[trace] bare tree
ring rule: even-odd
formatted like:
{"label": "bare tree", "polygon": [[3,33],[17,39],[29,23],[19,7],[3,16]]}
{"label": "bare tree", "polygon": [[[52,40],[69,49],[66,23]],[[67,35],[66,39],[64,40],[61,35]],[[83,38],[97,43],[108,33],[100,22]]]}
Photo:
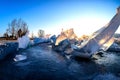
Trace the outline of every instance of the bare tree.
{"label": "bare tree", "polygon": [[3,36],[3,38],[4,36],[7,41],[8,39],[8,33],[4,33]]}
{"label": "bare tree", "polygon": [[18,37],[18,31],[21,29],[23,35],[26,34],[27,30],[28,32],[28,27],[27,23],[22,20],[23,19],[17,19],[19,20],[15,19],[11,21],[12,22],[8,24],[8,29],[7,29],[10,35],[12,35],[12,37]]}
{"label": "bare tree", "polygon": [[9,29],[8,27],[8,32],[13,36],[15,36],[15,32],[16,24],[17,20],[15,19],[10,23],[8,25]]}
{"label": "bare tree", "polygon": [[38,37],[44,37],[45,35],[45,34],[44,30],[40,30],[42,29],[38,30]]}

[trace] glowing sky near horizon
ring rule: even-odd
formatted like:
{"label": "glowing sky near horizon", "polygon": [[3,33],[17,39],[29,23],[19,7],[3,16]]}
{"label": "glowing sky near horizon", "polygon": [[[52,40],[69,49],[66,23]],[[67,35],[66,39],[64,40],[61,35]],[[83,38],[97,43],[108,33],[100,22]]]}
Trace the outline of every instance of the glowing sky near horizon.
{"label": "glowing sky near horizon", "polygon": [[[58,34],[60,33],[62,28],[65,30],[65,29],[74,28],[75,32],[78,36],[85,34],[89,35],[90,34],[107,24],[116,13],[116,9],[119,5],[120,7],[120,1],[118,0],[1,0],[0,3],[0,34],[2,34],[5,32],[8,25],[12,20],[16,18],[17,19],[21,18],[28,24],[30,33],[34,32],[34,35],[37,35],[38,30],[41,29],[45,30],[46,33],[54,34]],[[117,32],[120,33],[120,29],[119,28]]]}

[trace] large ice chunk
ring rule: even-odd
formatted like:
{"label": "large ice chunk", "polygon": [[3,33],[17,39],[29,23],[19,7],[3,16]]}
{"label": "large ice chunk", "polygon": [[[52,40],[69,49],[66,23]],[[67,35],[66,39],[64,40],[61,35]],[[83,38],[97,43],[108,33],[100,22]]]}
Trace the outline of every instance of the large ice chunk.
{"label": "large ice chunk", "polygon": [[25,33],[27,34],[23,36],[18,38],[19,48],[23,48],[23,49],[27,48],[30,42],[30,38],[28,37],[28,33]]}

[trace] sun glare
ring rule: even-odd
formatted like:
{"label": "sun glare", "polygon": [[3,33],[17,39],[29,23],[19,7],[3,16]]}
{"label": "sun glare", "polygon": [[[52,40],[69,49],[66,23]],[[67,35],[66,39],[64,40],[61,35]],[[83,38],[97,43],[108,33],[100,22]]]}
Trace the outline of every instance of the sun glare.
{"label": "sun glare", "polygon": [[48,29],[44,30],[48,33],[54,34],[58,34],[56,35],[60,34],[61,30],[64,29],[64,30],[68,29],[73,28],[75,33],[76,33],[76,35],[80,37],[80,36],[85,35],[90,35],[97,30],[104,26],[108,23],[108,20],[104,18],[96,17],[92,17],[94,16],[90,17],[84,17],[79,19],[71,20],[68,21],[61,24],[58,25],[60,26],[56,25],[55,26],[50,28],[51,29]]}

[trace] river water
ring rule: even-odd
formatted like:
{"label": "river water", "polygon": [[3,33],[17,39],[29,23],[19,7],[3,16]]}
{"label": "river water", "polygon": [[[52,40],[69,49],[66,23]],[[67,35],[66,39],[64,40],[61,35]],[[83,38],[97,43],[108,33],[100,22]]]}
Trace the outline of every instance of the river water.
{"label": "river water", "polygon": [[62,54],[60,53],[55,52],[52,50],[50,45],[46,44],[40,44],[40,45],[32,47],[26,50],[20,52],[16,52],[16,54],[24,55],[28,58],[27,59],[19,61],[14,61],[14,59],[7,59],[3,61],[1,61],[0,68],[0,80],[120,80],[120,53],[106,52],[103,55],[103,57],[98,56],[94,56],[98,59],[86,60],[85,60],[77,58],[78,59],[72,58],[68,58]]}

